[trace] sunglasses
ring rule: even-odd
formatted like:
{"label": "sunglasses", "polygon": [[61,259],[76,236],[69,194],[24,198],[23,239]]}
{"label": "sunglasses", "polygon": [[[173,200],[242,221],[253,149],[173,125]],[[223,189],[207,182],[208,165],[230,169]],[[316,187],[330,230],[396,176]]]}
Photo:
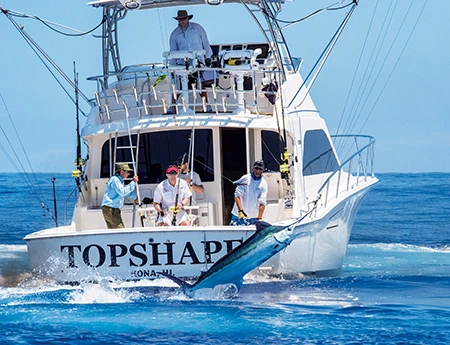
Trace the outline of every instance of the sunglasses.
{"label": "sunglasses", "polygon": [[176,20],[180,21],[183,21],[188,19],[188,17],[183,17],[185,18],[179,18]]}
{"label": "sunglasses", "polygon": [[168,174],[172,175],[176,175],[178,173],[174,171],[169,172]]}

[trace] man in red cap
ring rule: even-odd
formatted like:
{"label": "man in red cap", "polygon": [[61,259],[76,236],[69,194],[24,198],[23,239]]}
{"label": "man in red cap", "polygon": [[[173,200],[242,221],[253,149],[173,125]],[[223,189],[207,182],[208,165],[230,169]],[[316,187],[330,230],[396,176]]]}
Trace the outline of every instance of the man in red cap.
{"label": "man in red cap", "polygon": [[189,199],[192,195],[189,187],[183,179],[178,178],[178,168],[174,165],[170,165],[166,170],[167,179],[161,182],[156,188],[154,194],[154,205],[155,209],[158,213],[157,226],[164,226],[175,225],[186,226],[190,225],[189,219],[185,212],[182,208],[188,205]]}

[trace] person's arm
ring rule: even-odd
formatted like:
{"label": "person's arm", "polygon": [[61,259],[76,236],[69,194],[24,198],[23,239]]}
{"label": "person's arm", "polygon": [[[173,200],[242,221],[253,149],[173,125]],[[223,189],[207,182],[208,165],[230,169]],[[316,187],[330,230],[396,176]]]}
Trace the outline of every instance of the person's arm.
{"label": "person's arm", "polygon": [[262,219],[265,208],[267,195],[267,189],[268,191],[267,183],[262,183],[261,187],[261,192],[257,200],[259,204],[258,213],[257,219],[260,220]]}
{"label": "person's arm", "polygon": [[263,214],[265,209],[265,205],[264,204],[260,204],[258,210],[258,214],[257,218],[258,220],[262,220]]}
{"label": "person's arm", "polygon": [[133,181],[126,186],[125,187],[119,177],[117,177],[112,180],[112,185],[111,183],[112,188],[120,197],[124,197],[129,195],[134,192],[134,191],[136,187],[136,182]]}
{"label": "person's arm", "polygon": [[[202,182],[199,175],[197,173],[193,172],[192,175],[192,190],[196,192],[196,193],[203,194],[204,192],[204,187],[202,184]],[[187,178],[189,178],[189,175],[191,174],[188,174]],[[188,182],[187,180],[186,178],[186,182]]]}
{"label": "person's arm", "polygon": [[171,33],[169,40],[170,51],[178,51],[178,48],[175,37],[176,37],[175,33],[176,29]]}
{"label": "person's arm", "polygon": [[205,51],[205,54],[206,58],[210,58],[211,57],[213,52],[212,51],[206,32],[203,27],[200,26],[201,30],[199,31],[202,33],[200,33],[202,41],[202,44]]}
{"label": "person's arm", "polygon": [[137,192],[136,192],[138,187],[137,183],[139,179],[137,175],[134,175],[130,184],[134,182],[135,187],[127,194],[126,195],[127,197],[131,199],[136,199],[137,201]]}
{"label": "person's arm", "polygon": [[162,209],[161,206],[162,196],[158,187],[155,189],[154,196],[154,200],[153,205],[157,213],[163,216],[165,215],[165,213]]}
{"label": "person's arm", "polygon": [[239,196],[235,196],[235,202],[238,209],[238,217],[241,218],[246,218],[248,217],[244,210],[243,209],[241,200]]}
{"label": "person's arm", "polygon": [[192,195],[192,194],[188,185],[186,181],[184,180],[180,180],[181,185],[180,188],[180,195],[181,201],[177,206],[178,209],[182,209],[181,208],[188,205],[189,204],[189,200]]}
{"label": "person's arm", "polygon": [[240,198],[241,197],[235,196],[234,200],[235,199],[236,206],[237,204],[238,211],[241,211],[242,209],[242,203]]}

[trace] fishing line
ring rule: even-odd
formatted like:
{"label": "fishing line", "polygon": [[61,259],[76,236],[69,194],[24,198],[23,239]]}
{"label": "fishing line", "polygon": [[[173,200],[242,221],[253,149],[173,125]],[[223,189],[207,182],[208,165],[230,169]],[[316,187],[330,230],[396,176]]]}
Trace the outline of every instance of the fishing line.
{"label": "fishing line", "polygon": [[[345,123],[343,133],[349,133],[352,126],[353,121],[357,121],[356,115],[355,105],[358,101],[358,105],[356,108],[357,109],[360,103],[364,93],[365,87],[361,93],[363,83],[366,81],[366,86],[370,78],[370,74],[367,78],[368,69],[372,66],[372,72],[375,65],[376,59],[372,64],[372,60],[379,41],[387,20],[393,2],[390,2],[389,6],[382,25],[379,31],[378,36],[374,45],[368,62],[367,63],[364,73],[357,92]],[[338,147],[336,147],[336,151],[341,155],[341,152],[347,144],[349,138],[345,138],[340,141]],[[372,18],[373,19],[375,15],[376,11],[378,7],[378,3],[377,1]],[[380,51],[384,41],[385,36],[384,37],[382,41],[381,40],[379,51]],[[395,5],[394,10],[391,15],[391,20],[397,4],[399,0],[397,0]],[[390,21],[385,31],[385,35],[388,31]],[[370,29],[373,21],[372,20],[369,26],[369,31]],[[366,38],[370,33],[368,30]],[[341,117],[344,118],[344,112]],[[362,50],[361,55],[365,52]],[[348,147],[348,152],[350,149]]]}
{"label": "fishing line", "polygon": [[372,16],[366,35],[361,51],[357,64],[347,96],[341,116],[335,134],[339,134],[340,127],[342,122],[344,118],[345,113],[350,97],[356,79],[362,59],[368,40],[374,20],[378,5],[378,0],[375,5],[375,7]]}
{"label": "fishing line", "polygon": [[339,7],[334,8],[332,7],[343,3],[348,0],[344,0],[335,3],[324,8],[319,9],[304,17],[296,20],[292,20],[292,21],[278,19],[272,16],[268,13],[266,13],[268,17],[272,18],[271,19],[280,23],[289,24],[295,24],[301,22],[314,16],[325,11],[332,10],[338,10],[343,9],[350,6],[355,2],[358,2],[354,0],[352,0],[349,4]]}
{"label": "fishing line", "polygon": [[428,0],[426,0],[423,5],[423,6],[415,23],[399,56],[387,79],[380,92],[375,102],[366,118],[366,119],[360,129],[359,134],[362,130],[367,122],[369,118],[372,114],[374,109],[382,95],[394,72],[409,42],[423,13],[427,4]]}
{"label": "fishing line", "polygon": [[[57,33],[61,34],[65,36],[74,37],[78,37],[90,34],[98,28],[104,23],[105,23],[107,18],[105,14],[103,17],[101,22],[93,28],[87,31],[84,31],[76,29],[57,23],[46,20],[34,15],[30,15],[12,10],[4,9],[0,7],[0,10],[6,15],[8,14],[15,17],[22,18],[30,19],[34,19],[40,22],[50,29]],[[52,27],[52,25],[66,29],[71,31],[78,32],[77,34],[71,34],[65,33]],[[90,35],[96,38],[104,38],[103,36],[95,35]]]}
{"label": "fishing line", "polygon": [[[44,60],[43,58],[44,56],[47,60],[61,75],[74,89],[75,87],[72,82],[48,55],[43,50],[25,31],[22,26],[21,26],[9,15],[5,13],[5,14],[30,47],[50,73],[66,94],[71,100],[75,104],[76,104],[75,100],[62,84]],[[79,92],[83,99],[90,105],[89,99],[80,91]],[[86,117],[88,116],[80,108],[80,112]],[[39,50],[40,54],[36,51]]]}
{"label": "fishing line", "polygon": [[[358,92],[350,111],[350,115],[344,128],[344,132],[350,132],[359,118],[358,109],[360,112],[360,105],[364,96],[366,93],[367,86],[372,76],[374,68],[377,63],[380,51],[383,46],[392,21],[393,16],[395,12],[398,2],[397,0],[391,12],[391,7],[393,3],[391,1],[388,9],[374,46],[362,80],[358,90]],[[372,89],[375,84],[376,80],[372,83]],[[408,14],[410,10],[405,14],[405,19]],[[410,9],[414,2],[414,1],[410,4]],[[382,67],[380,67],[379,72],[381,72]],[[367,96],[368,98],[370,95],[370,91]],[[394,40],[392,44],[396,43],[394,38]],[[383,37],[381,37],[384,31]],[[389,51],[386,57],[388,57]]]}
{"label": "fishing line", "polygon": [[[0,91],[0,97],[7,113],[15,133],[17,137],[27,162],[29,166],[35,181],[35,185],[26,171],[26,170],[13,145],[8,136],[0,124],[0,129],[3,133],[8,143],[10,148],[17,160],[22,169],[19,168],[14,160],[1,143],[0,142],[0,147],[16,170],[18,173],[23,172],[23,174],[18,174],[23,180],[26,183],[31,187],[32,191],[37,198],[41,205],[46,204],[46,201],[41,190],[31,163],[25,149],[22,141],[13,120],[9,110],[3,97]],[[22,176],[25,175],[25,178]]]}
{"label": "fishing line", "polygon": [[[351,126],[349,125],[351,131],[356,125],[357,121],[358,121],[363,109],[364,109],[367,104],[369,97],[372,93],[375,86],[375,84],[378,80],[389,56],[396,42],[409,14],[414,3],[414,0],[410,5],[403,19],[401,24],[398,29],[394,39],[390,46],[386,55],[371,87],[364,101],[359,114],[356,118]],[[417,25],[422,15],[428,1],[425,1],[422,8],[408,37],[404,45],[400,54],[380,92],[373,105],[360,128],[357,134],[360,134],[374,110],[393,74],[396,68]],[[342,144],[339,146],[341,150],[346,144],[347,140],[343,140]],[[369,34],[370,26],[367,34],[366,41]],[[344,116],[345,108],[342,114],[342,118]],[[360,58],[364,52],[362,50]],[[345,127],[348,128],[347,124]],[[363,46],[364,51],[365,46]],[[373,65],[372,69],[375,67]],[[356,76],[357,71],[355,71]],[[360,101],[358,105],[362,102]],[[356,103],[356,99],[354,103]],[[361,98],[362,100],[362,93]],[[375,16],[375,10],[374,13]],[[366,70],[367,73],[367,67]]]}

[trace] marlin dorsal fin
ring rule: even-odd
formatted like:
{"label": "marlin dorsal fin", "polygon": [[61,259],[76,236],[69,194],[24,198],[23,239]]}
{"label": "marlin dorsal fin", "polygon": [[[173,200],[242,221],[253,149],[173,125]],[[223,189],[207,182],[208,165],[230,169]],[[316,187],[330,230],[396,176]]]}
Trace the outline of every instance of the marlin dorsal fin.
{"label": "marlin dorsal fin", "polygon": [[266,229],[268,227],[273,226],[269,223],[264,221],[257,221],[255,222],[256,228],[256,230],[259,231]]}
{"label": "marlin dorsal fin", "polygon": [[184,292],[186,289],[191,287],[191,284],[188,283],[179,278],[172,275],[168,273],[162,272],[157,272],[158,274],[163,276],[171,280],[177,284],[181,287]]}

